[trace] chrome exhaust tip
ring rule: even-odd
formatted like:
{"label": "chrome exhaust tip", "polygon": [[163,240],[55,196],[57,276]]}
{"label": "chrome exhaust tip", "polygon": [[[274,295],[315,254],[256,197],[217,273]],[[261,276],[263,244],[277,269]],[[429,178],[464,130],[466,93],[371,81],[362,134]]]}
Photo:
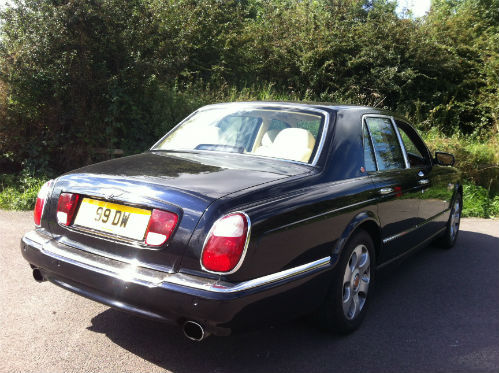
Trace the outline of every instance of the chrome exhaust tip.
{"label": "chrome exhaust tip", "polygon": [[185,336],[189,339],[198,342],[202,341],[204,339],[209,336],[209,332],[208,334],[204,329],[203,326],[198,323],[194,321],[186,321],[183,325],[183,331]]}
{"label": "chrome exhaust tip", "polygon": [[46,281],[46,280],[42,273],[38,268],[34,268],[32,273],[35,280],[36,281],[40,283]]}

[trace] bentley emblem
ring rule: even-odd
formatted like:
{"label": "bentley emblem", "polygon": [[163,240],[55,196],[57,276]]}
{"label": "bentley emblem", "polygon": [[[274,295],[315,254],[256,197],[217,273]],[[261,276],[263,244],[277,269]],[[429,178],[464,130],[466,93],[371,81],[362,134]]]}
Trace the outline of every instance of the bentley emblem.
{"label": "bentley emblem", "polygon": [[116,198],[124,194],[124,192],[120,190],[116,189],[106,189],[101,192],[106,200],[111,200]]}

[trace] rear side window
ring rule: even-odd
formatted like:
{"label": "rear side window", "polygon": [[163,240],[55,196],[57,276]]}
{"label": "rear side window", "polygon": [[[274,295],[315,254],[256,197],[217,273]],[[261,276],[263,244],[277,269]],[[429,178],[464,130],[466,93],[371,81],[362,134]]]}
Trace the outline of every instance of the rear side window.
{"label": "rear side window", "polygon": [[365,120],[369,130],[373,144],[376,158],[378,166],[378,170],[401,169],[405,168],[405,162],[395,130],[390,119],[381,117],[367,117]]}
{"label": "rear side window", "polygon": [[363,139],[364,155],[364,159],[365,167],[366,171],[376,171],[376,167],[375,158],[368,130],[367,129],[367,125],[363,126]]}

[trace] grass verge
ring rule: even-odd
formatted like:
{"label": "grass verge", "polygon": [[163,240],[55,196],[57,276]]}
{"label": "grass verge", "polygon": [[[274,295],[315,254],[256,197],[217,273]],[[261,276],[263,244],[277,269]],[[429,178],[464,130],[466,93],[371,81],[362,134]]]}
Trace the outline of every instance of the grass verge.
{"label": "grass verge", "polygon": [[463,186],[463,211],[462,213],[463,217],[471,217],[494,218],[499,217],[499,195],[491,197],[488,190],[483,187],[473,184],[469,182],[465,182]]}

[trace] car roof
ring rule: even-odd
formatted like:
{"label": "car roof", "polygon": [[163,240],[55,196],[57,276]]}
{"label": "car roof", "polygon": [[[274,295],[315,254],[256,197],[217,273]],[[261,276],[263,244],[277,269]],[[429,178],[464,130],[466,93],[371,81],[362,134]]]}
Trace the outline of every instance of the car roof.
{"label": "car roof", "polygon": [[360,105],[337,104],[329,103],[303,102],[283,101],[245,101],[243,102],[237,102],[219,103],[205,106],[200,109],[227,106],[237,106],[241,105],[256,106],[260,105],[269,106],[277,106],[301,108],[303,109],[310,108],[338,112],[346,111],[351,113],[356,111],[360,114],[368,114],[368,113],[392,116],[403,119],[401,115],[383,109]]}

